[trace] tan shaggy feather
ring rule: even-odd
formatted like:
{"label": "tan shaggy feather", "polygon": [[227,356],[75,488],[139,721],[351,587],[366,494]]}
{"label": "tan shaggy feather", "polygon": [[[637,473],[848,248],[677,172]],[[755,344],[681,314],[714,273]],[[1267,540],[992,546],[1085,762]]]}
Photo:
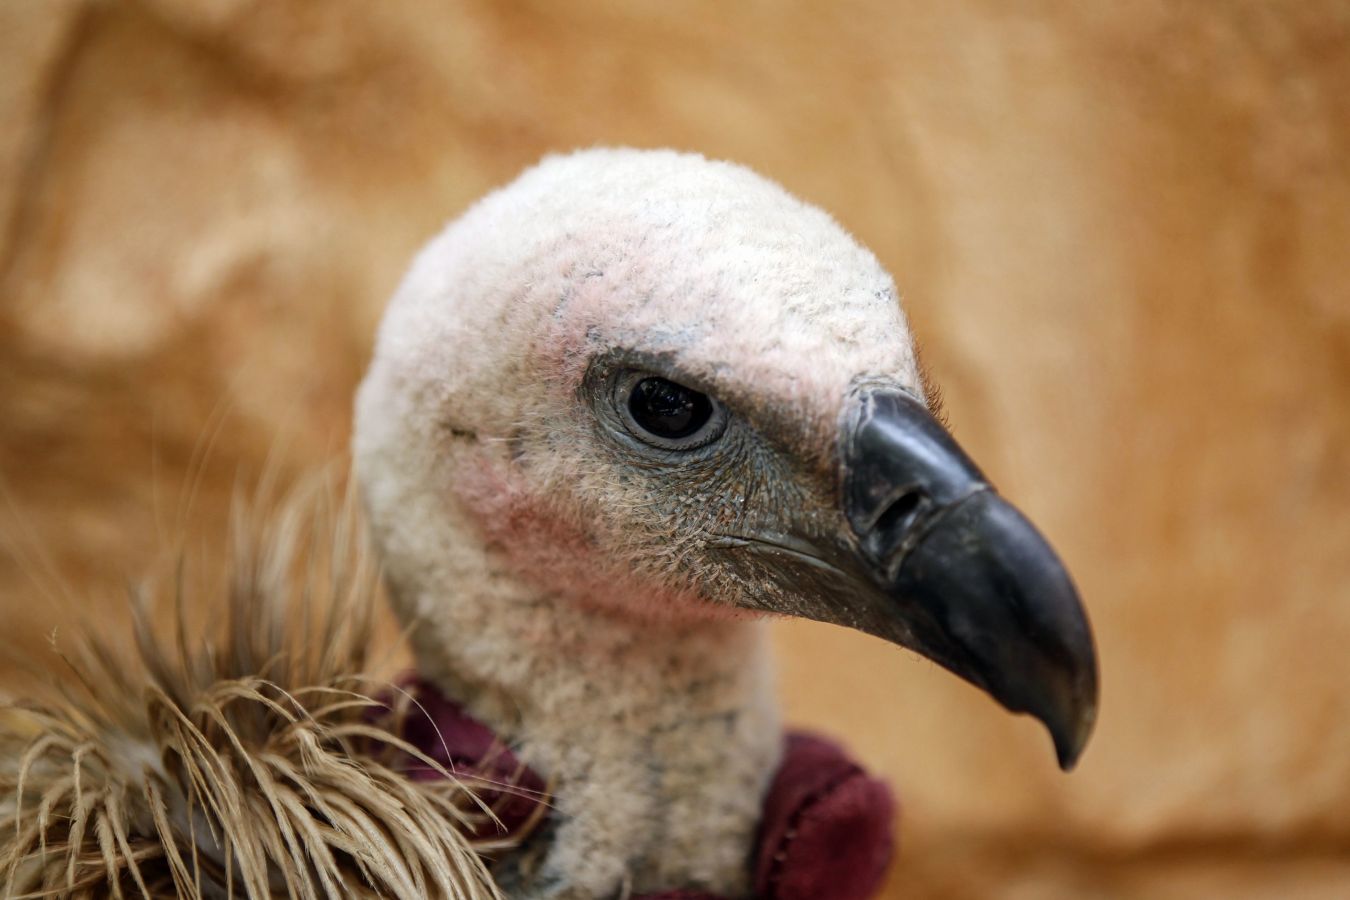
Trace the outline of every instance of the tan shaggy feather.
{"label": "tan shaggy feather", "polygon": [[0,707],[0,894],[7,898],[48,896],[247,897],[500,898],[482,856],[506,845],[471,840],[491,812],[476,801],[469,777],[413,780],[401,771],[411,760],[440,767],[396,737],[400,716],[418,714],[406,697],[391,710],[369,696],[381,685],[365,676],[379,584],[347,502],[318,490],[308,500],[279,503],[268,516],[237,515],[224,583],[225,621],[193,641],[188,610],[220,605],[220,598],[191,596],[181,565],[163,588],[134,592],[134,635],[108,636],[89,629],[53,654],[74,678],[49,678],[45,696]]}

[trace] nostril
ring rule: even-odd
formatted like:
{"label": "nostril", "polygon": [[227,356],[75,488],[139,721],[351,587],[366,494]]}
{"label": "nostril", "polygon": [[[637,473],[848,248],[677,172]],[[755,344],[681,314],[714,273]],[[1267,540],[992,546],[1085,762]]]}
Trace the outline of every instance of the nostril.
{"label": "nostril", "polygon": [[880,535],[891,535],[904,532],[912,523],[926,495],[921,489],[916,488],[907,490],[894,499],[876,518],[873,530]]}

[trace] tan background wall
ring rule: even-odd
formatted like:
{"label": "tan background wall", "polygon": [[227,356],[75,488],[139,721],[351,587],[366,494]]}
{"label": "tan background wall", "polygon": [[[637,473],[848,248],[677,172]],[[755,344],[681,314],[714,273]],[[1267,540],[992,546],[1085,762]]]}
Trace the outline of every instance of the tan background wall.
{"label": "tan background wall", "polygon": [[867,638],[810,624],[781,628],[784,694],[794,718],[838,733],[898,785],[905,803],[904,850],[892,897],[1350,897],[1350,4],[1328,0],[1090,3],[610,3],[218,0],[1,0],[0,10],[0,468],[10,499],[1,520],[0,607],[9,641],[30,647],[52,626],[53,568],[95,617],[116,619],[120,583],[143,570],[179,524],[195,449],[211,445],[188,530],[219,518],[235,479],[257,475],[269,450],[291,475],[336,457],[345,445],[351,395],[383,304],[413,250],[444,220],[548,150],[600,143],[683,147],[745,162],[832,211],[894,270],[961,439],[1064,552],[1088,601],[1100,644],[1104,690],[1100,730],[1076,774],[1058,774],[1044,734],[926,663]]}

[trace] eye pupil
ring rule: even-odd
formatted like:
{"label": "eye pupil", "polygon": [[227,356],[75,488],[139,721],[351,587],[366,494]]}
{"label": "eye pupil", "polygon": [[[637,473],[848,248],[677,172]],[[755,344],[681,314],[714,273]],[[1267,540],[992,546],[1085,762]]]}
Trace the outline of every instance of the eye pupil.
{"label": "eye pupil", "polygon": [[639,426],[652,434],[665,439],[676,440],[695,434],[709,421],[713,412],[712,403],[706,395],[663,378],[650,377],[642,380],[633,387],[628,403],[629,411],[633,419]]}

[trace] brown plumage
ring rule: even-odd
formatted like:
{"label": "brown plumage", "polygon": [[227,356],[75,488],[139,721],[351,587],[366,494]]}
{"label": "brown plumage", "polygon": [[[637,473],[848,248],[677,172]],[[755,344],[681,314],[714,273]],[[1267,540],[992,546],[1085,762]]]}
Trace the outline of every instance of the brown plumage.
{"label": "brown plumage", "polygon": [[[370,696],[385,687],[365,675],[378,583],[347,504],[316,502],[292,500],[261,520],[238,515],[221,598],[191,596],[181,568],[162,583],[168,591],[141,590],[134,595],[134,640],[85,629],[71,640],[54,639],[54,651],[72,678],[53,679],[38,700],[0,707],[0,895],[25,896],[268,897],[499,898],[481,854],[502,847],[470,839],[489,812],[476,803],[470,784],[441,769],[444,779],[413,780],[399,770],[410,758],[440,768],[394,735],[406,702],[391,712]],[[189,611],[225,599],[227,619],[200,639],[190,636]],[[153,624],[174,621],[173,635],[160,634]]]}

